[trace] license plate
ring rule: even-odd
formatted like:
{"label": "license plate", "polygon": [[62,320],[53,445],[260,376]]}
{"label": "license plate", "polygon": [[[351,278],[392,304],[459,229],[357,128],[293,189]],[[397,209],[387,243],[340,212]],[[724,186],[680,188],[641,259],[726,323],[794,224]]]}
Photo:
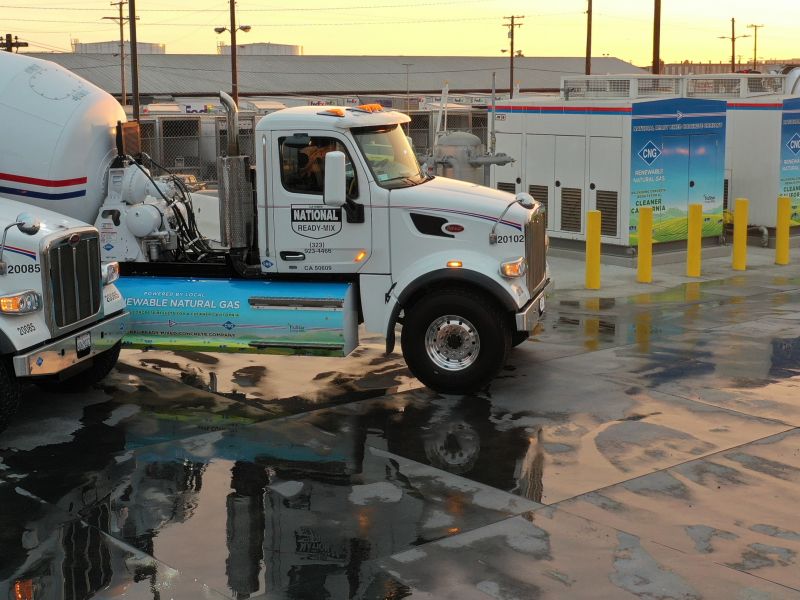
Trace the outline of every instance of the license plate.
{"label": "license plate", "polygon": [[79,357],[85,356],[87,354],[91,351],[91,332],[87,332],[76,336],[76,350]]}

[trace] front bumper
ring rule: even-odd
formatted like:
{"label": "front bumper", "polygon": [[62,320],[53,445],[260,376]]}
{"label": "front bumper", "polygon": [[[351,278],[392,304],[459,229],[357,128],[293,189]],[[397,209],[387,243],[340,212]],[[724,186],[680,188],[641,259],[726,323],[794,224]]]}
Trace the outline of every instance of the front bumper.
{"label": "front bumper", "polygon": [[549,279],[541,288],[539,292],[518,312],[515,315],[516,331],[523,331],[532,332],[543,316],[545,308],[545,295],[550,283]]}
{"label": "front bumper", "polygon": [[[14,356],[13,361],[16,377],[30,377],[54,375],[85,361],[109,349],[122,339],[127,330],[129,313],[122,312],[90,327],[75,331],[64,337],[26,353]],[[76,338],[87,333],[91,333],[91,346],[89,352],[84,355],[78,355]]]}

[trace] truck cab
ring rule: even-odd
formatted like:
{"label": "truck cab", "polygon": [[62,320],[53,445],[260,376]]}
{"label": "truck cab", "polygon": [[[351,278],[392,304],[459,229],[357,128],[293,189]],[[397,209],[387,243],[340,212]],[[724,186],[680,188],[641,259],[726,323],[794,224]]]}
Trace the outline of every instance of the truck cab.
{"label": "truck cab", "polygon": [[256,129],[256,187],[261,272],[309,277],[332,275],[348,278],[358,284],[361,315],[367,330],[386,335],[388,351],[393,348],[395,324],[403,324],[403,353],[414,374],[428,385],[442,391],[475,390],[501,367],[510,346],[525,339],[544,310],[544,292],[548,282],[544,209],[525,194],[517,197],[481,186],[423,174],[403,129],[410,117],[369,104],[360,108],[301,107],[282,110],[262,118]]}
{"label": "truck cab", "polygon": [[124,300],[114,284],[119,274],[117,263],[101,264],[98,231],[85,224],[50,211],[35,209],[4,197],[0,209],[0,377],[0,430],[4,429],[22,399],[22,385],[26,381],[57,389],[76,388],[90,385],[104,377],[116,363],[127,324]]}

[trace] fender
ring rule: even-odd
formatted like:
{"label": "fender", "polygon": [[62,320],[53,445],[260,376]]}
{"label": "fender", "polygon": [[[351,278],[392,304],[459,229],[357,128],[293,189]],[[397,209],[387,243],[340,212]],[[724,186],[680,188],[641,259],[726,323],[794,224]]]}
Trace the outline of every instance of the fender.
{"label": "fender", "polygon": [[519,308],[508,289],[484,273],[467,269],[443,268],[428,272],[407,284],[400,292],[398,297],[393,293],[391,298],[394,302],[387,325],[385,337],[387,354],[392,352],[396,343],[395,334],[395,327],[400,313],[414,295],[424,288],[439,284],[466,284],[481,289],[500,302],[503,308],[510,313],[516,312]]}
{"label": "fender", "polygon": [[0,353],[3,355],[10,355],[18,352],[14,345],[3,330],[0,328]]}

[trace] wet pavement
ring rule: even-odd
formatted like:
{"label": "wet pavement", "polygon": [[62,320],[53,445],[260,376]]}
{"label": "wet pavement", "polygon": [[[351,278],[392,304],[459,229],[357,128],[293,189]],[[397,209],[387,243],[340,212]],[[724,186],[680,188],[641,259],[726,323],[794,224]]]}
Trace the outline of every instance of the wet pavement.
{"label": "wet pavement", "polygon": [[383,356],[379,340],[369,338],[349,359],[125,351],[120,365],[101,386],[85,394],[56,396],[30,387],[22,413],[0,437],[0,600],[117,598],[414,599],[523,599],[542,598],[741,599],[800,598],[800,376],[800,277],[797,268],[763,268],[740,275],[621,291],[593,295],[557,284],[540,334],[514,350],[502,376],[475,396],[441,396],[421,387],[408,373],[399,355]]}

